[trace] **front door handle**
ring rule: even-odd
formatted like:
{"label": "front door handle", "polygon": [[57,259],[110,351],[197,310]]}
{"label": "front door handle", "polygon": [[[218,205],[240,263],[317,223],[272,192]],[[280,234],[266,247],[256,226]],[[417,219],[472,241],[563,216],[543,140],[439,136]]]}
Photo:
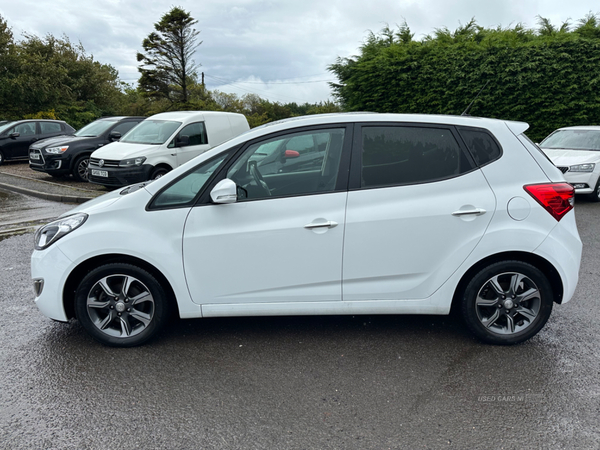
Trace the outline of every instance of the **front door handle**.
{"label": "front door handle", "polygon": [[304,227],[308,229],[321,228],[332,228],[336,227],[339,223],[332,221],[327,221],[325,222],[315,223],[311,223],[304,226]]}
{"label": "front door handle", "polygon": [[453,216],[477,215],[479,215],[486,214],[486,210],[481,208],[473,208],[475,209],[465,210],[459,210],[452,213]]}

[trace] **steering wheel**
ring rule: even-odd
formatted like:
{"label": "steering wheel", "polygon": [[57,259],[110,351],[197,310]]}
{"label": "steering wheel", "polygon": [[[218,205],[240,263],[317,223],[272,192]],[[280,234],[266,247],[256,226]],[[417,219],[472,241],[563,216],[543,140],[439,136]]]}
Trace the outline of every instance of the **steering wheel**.
{"label": "steering wheel", "polygon": [[257,161],[251,161],[249,167],[249,171],[251,175],[255,181],[258,187],[261,188],[266,196],[271,196],[271,192],[262,175],[259,171],[257,167]]}

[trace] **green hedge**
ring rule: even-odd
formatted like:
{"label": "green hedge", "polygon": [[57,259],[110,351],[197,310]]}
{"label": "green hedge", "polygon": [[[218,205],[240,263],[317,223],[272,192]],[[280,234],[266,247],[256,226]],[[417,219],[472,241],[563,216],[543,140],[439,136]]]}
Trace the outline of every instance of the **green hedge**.
{"label": "green hedge", "polygon": [[428,36],[420,42],[406,38],[406,25],[395,35],[387,28],[378,36],[371,34],[361,49],[361,55],[351,58],[340,58],[330,68],[340,82],[331,84],[335,94],[345,109],[353,111],[441,114],[461,114],[485,84],[490,81],[470,110],[471,115],[524,121],[530,124],[529,136],[537,142],[555,129],[565,125],[600,124],[600,36],[594,16],[580,21],[580,27],[571,32],[565,25],[559,31],[550,27],[537,32],[524,29],[518,25],[512,29],[485,29],[477,26],[474,21],[452,33],[445,29],[436,31],[435,37]]}

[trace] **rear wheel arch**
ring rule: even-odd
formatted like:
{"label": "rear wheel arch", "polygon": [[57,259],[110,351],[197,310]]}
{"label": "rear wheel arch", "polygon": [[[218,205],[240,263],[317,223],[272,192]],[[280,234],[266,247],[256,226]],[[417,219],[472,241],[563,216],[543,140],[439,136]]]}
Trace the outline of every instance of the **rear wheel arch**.
{"label": "rear wheel arch", "polygon": [[452,302],[452,310],[460,308],[461,300],[467,286],[474,276],[486,267],[497,262],[510,261],[519,261],[530,264],[540,270],[546,277],[552,288],[554,295],[554,303],[560,304],[562,301],[564,289],[560,275],[554,266],[548,261],[540,256],[531,253],[515,251],[516,252],[504,252],[489,256],[479,261],[470,268],[462,277],[455,290]]}
{"label": "rear wheel arch", "polygon": [[91,271],[100,266],[112,263],[123,263],[133,265],[145,270],[153,276],[159,283],[165,292],[172,311],[176,311],[179,317],[179,310],[174,291],[170,283],[160,270],[151,264],[141,259],[129,255],[115,254],[108,254],[94,257],[83,262],[76,267],[69,275],[65,283],[63,290],[63,305],[68,319],[76,318],[75,307],[75,292],[82,279]]}

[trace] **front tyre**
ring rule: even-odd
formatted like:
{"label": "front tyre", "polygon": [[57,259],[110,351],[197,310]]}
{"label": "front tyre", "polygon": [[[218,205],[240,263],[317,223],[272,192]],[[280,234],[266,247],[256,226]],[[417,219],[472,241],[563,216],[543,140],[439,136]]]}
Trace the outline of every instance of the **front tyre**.
{"label": "front tyre", "polygon": [[75,181],[82,182],[88,182],[88,172],[89,156],[81,156],[75,160],[74,165],[72,170],[72,174]]}
{"label": "front tyre", "polygon": [[600,202],[600,176],[596,184],[593,192],[589,194],[588,195],[589,200],[593,202]]}
{"label": "front tyre", "polygon": [[155,278],[148,272],[134,265],[117,263],[112,263],[98,267],[85,276],[76,290],[75,303],[77,317],[84,328],[93,338],[106,345],[118,347],[128,347],[140,345],[155,336],[167,319],[168,313],[167,297],[164,290]]}
{"label": "front tyre", "polygon": [[484,342],[492,344],[508,345],[521,343],[531,338],[543,328],[551,314],[553,303],[553,294],[551,286],[546,277],[540,270],[530,264],[519,261],[504,261],[489,265],[474,276],[465,289],[461,307],[463,317],[469,329]]}
{"label": "front tyre", "polygon": [[164,167],[157,167],[151,174],[150,178],[151,180],[155,180],[160,178],[169,172],[169,170]]}

